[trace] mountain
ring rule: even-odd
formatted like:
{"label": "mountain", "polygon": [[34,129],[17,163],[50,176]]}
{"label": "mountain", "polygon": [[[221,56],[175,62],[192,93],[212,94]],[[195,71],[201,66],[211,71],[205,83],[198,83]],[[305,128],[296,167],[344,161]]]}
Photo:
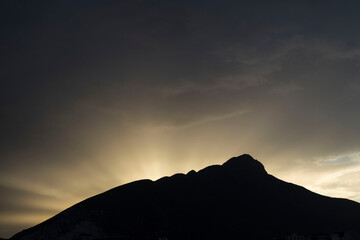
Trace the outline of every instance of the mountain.
{"label": "mountain", "polygon": [[242,155],[230,159],[222,165],[209,166],[197,172],[193,170],[186,174],[176,174],[170,177],[165,177],[156,181],[142,180],[120,186],[85,200],[69,208],[50,219],[36,226],[16,234],[10,239],[36,240],[99,239],[143,240],[147,239],[176,240],[247,239],[266,240],[284,236],[291,233],[306,234],[337,232],[345,232],[351,234],[358,234],[360,227],[360,204],[350,200],[326,197],[312,192],[300,186],[282,181],[267,173],[262,164],[248,155]]}

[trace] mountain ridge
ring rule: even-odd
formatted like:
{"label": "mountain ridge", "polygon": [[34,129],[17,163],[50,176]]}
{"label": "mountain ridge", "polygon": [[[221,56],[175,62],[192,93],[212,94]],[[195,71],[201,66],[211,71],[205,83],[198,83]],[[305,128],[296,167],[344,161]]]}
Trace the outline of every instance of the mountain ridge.
{"label": "mountain ridge", "polygon": [[196,172],[192,170],[186,174],[176,174],[156,180],[140,180],[119,186],[80,202],[42,223],[34,227],[15,234],[11,239],[98,239],[112,237],[118,239],[156,239],[160,237],[171,239],[223,239],[241,236],[251,239],[269,239],[289,233],[298,233],[309,234],[315,232],[350,231],[356,231],[360,229],[360,204],[351,200],[326,197],[308,190],[300,186],[280,180],[267,173],[263,165],[248,154],[244,154],[230,159],[221,165],[215,165],[209,166]]}

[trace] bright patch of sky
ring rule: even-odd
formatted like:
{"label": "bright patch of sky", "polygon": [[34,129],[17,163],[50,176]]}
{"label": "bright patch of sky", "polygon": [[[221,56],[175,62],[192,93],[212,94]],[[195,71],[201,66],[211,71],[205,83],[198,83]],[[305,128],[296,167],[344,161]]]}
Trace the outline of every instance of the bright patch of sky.
{"label": "bright patch of sky", "polygon": [[342,165],[355,164],[360,163],[360,153],[352,153],[352,154],[336,156],[332,157],[329,158],[318,162],[318,164],[323,165]]}

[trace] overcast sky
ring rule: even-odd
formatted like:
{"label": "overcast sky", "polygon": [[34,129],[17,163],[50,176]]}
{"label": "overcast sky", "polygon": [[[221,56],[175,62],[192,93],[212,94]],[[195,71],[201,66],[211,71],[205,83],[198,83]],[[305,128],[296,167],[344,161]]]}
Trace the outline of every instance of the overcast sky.
{"label": "overcast sky", "polygon": [[104,1],[0,1],[0,44],[0,237],[8,237],[24,228],[35,225],[83,199],[130,181],[145,178],[157,179],[162,176],[201,168],[211,164],[221,164],[231,157],[247,153],[262,162],[269,173],[322,194],[360,201],[360,3],[356,1],[231,1],[138,0]]}

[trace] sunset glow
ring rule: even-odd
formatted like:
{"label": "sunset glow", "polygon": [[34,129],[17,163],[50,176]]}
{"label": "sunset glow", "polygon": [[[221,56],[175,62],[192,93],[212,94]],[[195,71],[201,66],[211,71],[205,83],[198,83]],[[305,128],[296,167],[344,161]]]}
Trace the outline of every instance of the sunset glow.
{"label": "sunset glow", "polygon": [[360,202],[360,61],[359,2],[330,1],[231,1],[227,3],[219,1],[81,1],[40,3],[5,1],[0,5],[2,22],[1,58],[2,64],[0,94],[1,101],[0,132],[0,237],[9,237],[21,230],[39,223],[80,201],[120,185],[139,179],[157,179],[177,173],[186,173],[193,169],[197,171],[209,165],[221,164],[232,157],[247,153],[262,162],[269,174],[327,196],[347,198]]}

